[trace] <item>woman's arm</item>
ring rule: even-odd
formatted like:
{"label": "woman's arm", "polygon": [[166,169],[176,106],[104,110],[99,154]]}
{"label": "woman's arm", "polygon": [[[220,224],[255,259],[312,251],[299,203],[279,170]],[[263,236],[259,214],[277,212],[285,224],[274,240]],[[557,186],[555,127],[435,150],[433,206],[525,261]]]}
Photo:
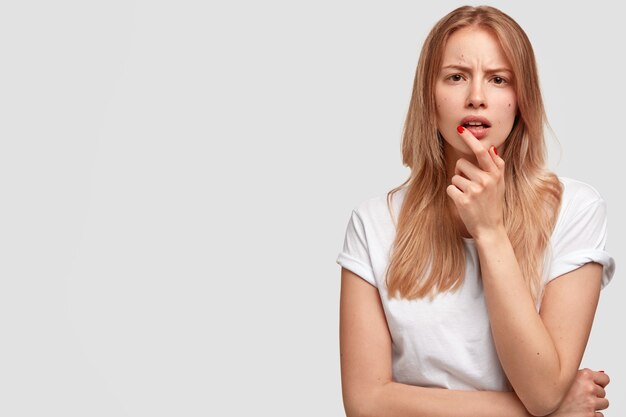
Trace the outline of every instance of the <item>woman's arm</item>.
{"label": "woman's arm", "polygon": [[546,415],[555,410],[563,399],[575,376],[587,342],[599,296],[602,269],[601,265],[590,263],[566,274],[546,286],[541,315],[537,313],[504,226],[503,215],[505,187],[505,161],[497,155],[493,146],[489,150],[467,130],[459,127],[459,134],[475,155],[479,168],[462,157],[457,161],[450,185],[446,189],[469,233],[474,237],[480,261],[483,286],[494,342],[502,367],[515,391],[532,415]]}
{"label": "woman's arm", "polygon": [[392,382],[392,368],[391,363],[392,351],[391,340],[378,290],[354,273],[342,267],[341,280],[340,327],[341,372],[344,406],[347,417],[404,417],[437,416],[454,417],[519,417],[531,416],[513,392],[478,391],[463,391],[420,387]]}
{"label": "woman's arm", "polygon": [[511,244],[505,230],[499,229],[491,233],[482,233],[476,240],[487,307],[494,341],[501,364],[511,384],[527,409],[534,415],[545,415],[554,411],[561,402],[575,378],[587,343],[599,297],[602,266],[595,263],[589,263],[552,281],[546,286],[540,315],[538,314],[521,272]]}

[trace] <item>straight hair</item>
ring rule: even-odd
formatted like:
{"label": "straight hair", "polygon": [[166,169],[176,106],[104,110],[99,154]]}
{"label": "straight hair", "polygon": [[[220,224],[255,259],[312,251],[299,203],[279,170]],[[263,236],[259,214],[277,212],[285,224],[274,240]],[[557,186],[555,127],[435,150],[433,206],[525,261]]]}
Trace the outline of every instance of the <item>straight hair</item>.
{"label": "straight hair", "polygon": [[437,293],[457,290],[462,283],[465,273],[465,250],[461,233],[452,220],[452,203],[446,192],[447,174],[442,137],[436,125],[435,85],[441,66],[446,42],[455,31],[469,27],[477,27],[488,31],[496,36],[512,68],[513,82],[517,97],[518,113],[511,131],[499,153],[506,162],[504,180],[506,184],[503,213],[504,224],[524,278],[535,303],[542,298],[542,275],[545,255],[561,204],[562,185],[555,174],[546,168],[546,148],[543,129],[547,124],[533,48],[525,32],[513,19],[498,9],[487,6],[462,6],[443,17],[433,28],[426,39],[419,58],[409,107],[402,134],[402,163],[411,169],[409,177],[404,183],[388,192],[387,203],[393,219],[392,198],[397,191],[404,190],[405,194],[398,218],[394,220],[396,235],[392,247],[386,277],[388,296],[408,299],[433,298]]}

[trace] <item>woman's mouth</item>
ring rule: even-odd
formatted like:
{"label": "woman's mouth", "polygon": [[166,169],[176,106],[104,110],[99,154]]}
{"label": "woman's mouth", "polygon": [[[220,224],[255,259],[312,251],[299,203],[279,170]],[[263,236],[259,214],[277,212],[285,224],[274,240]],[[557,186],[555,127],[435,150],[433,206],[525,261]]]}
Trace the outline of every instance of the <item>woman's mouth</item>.
{"label": "woman's mouth", "polygon": [[466,129],[470,131],[477,139],[481,139],[485,137],[487,134],[490,127],[490,126],[485,124],[474,122],[464,123],[463,125]]}

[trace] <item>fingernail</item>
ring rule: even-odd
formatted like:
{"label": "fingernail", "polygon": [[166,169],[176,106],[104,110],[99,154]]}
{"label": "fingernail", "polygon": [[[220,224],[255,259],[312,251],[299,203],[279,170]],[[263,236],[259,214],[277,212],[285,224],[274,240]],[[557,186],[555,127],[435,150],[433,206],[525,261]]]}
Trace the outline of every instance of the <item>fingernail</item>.
{"label": "fingernail", "polygon": [[606,372],[603,370],[598,371],[604,373]]}
{"label": "fingernail", "polygon": [[458,134],[459,132],[460,134],[464,132],[464,130],[465,130],[463,126],[460,125],[458,126],[457,127]]}
{"label": "fingernail", "polygon": [[497,148],[494,146],[492,146],[493,150],[496,155],[498,155]]}

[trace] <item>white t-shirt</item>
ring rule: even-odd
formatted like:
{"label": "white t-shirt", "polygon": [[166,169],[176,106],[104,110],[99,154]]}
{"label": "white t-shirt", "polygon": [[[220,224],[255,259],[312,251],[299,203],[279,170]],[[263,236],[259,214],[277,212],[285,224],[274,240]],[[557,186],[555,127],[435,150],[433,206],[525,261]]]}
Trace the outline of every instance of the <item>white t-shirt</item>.
{"label": "white t-shirt", "polygon": [[[395,228],[384,196],[367,200],[354,209],[347,227],[343,249],[337,259],[337,263],[355,273],[378,289],[393,342],[392,360],[394,381],[418,386],[465,390],[512,391],[511,387],[501,367],[492,337],[483,290],[478,256],[473,239],[463,237],[466,250],[466,274],[462,285],[457,292],[439,293],[431,303],[428,299],[410,300],[388,299],[384,276],[389,260],[389,252],[395,236]],[[558,177],[564,186],[562,204],[546,255],[543,280],[546,283],[589,262],[603,264],[602,289],[611,281],[615,267],[614,259],[605,249],[607,233],[606,204],[598,192],[588,184],[564,177]],[[405,193],[405,188],[393,195],[392,206],[396,220]],[[541,299],[536,306],[539,312]]]}

